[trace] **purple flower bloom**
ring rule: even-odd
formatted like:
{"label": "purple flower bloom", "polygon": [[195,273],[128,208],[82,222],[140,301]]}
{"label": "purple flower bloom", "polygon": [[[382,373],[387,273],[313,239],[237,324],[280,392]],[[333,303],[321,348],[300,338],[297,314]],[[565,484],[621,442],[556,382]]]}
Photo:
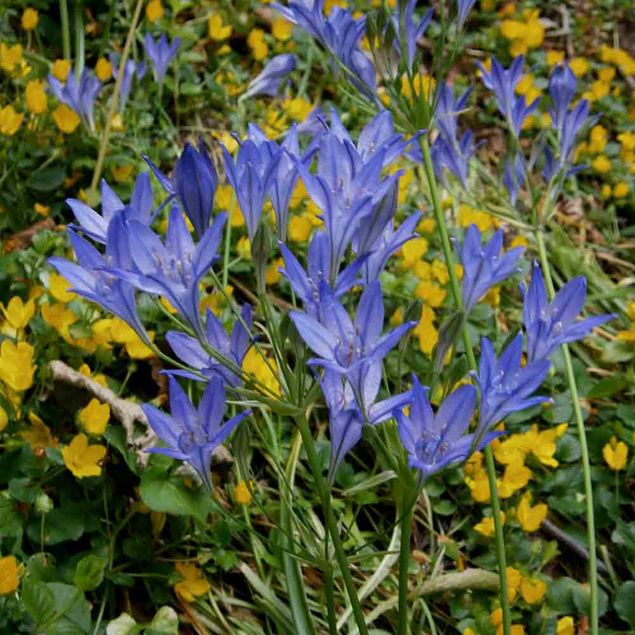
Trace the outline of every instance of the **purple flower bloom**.
{"label": "purple flower bloom", "polygon": [[237,155],[234,160],[225,147],[223,147],[227,180],[235,192],[240,210],[245,220],[250,241],[253,241],[257,231],[267,193],[277,175],[277,170],[282,152],[274,141],[262,141],[256,142],[249,138],[239,145]]}
{"label": "purple flower bloom", "polygon": [[407,417],[399,408],[394,414],[397,420],[399,437],[408,455],[409,466],[416,468],[424,479],[453,464],[465,461],[471,453],[483,448],[501,433],[487,433],[477,442],[474,434],[465,434],[473,415],[476,401],[476,389],[469,385],[461,385],[445,399],[435,414],[432,409],[427,396],[427,388],[422,386],[414,376],[410,412]]}
{"label": "purple flower bloom", "polygon": [[246,410],[223,423],[226,404],[225,390],[222,379],[216,378],[211,379],[202,395],[198,408],[194,407],[185,393],[174,378],[169,376],[170,416],[150,404],[143,404],[142,408],[151,427],[159,438],[168,447],[156,447],[147,451],[165,455],[189,463],[200,477],[206,488],[211,491],[213,487],[210,472],[211,461],[214,450],[225,441],[230,434],[252,411]]}
{"label": "purple flower bloom", "polygon": [[349,383],[337,372],[327,369],[319,380],[329,412],[329,417],[331,444],[331,462],[329,473],[332,477],[345,456],[360,440],[364,423],[376,425],[390,418],[394,410],[404,407],[411,399],[410,391],[376,402],[381,382],[382,371],[380,362],[369,367],[364,379],[363,389],[366,412],[360,411]]}
{"label": "purple flower bloom", "polygon": [[165,33],[164,33],[155,41],[149,33],[146,33],[144,39],[144,45],[146,56],[151,62],[153,68],[155,80],[159,83],[163,82],[166,73],[170,62],[177,54],[180,44],[180,38],[176,37],[170,44]]}
{"label": "purple flower bloom", "polygon": [[134,220],[126,223],[119,236],[113,236],[114,240],[127,245],[133,264],[132,268],[116,268],[113,272],[143,291],[153,294],[165,296],[170,302],[200,336],[204,338],[199,312],[199,282],[203,275],[208,271],[216,256],[226,218],[226,213],[220,213],[203,235],[196,246],[192,240],[181,211],[175,204],[171,209],[165,245],[150,228]]}
{"label": "purple flower bloom", "polygon": [[576,341],[583,338],[596,327],[614,318],[614,315],[601,315],[579,320],[577,318],[583,309],[586,297],[586,279],[582,276],[578,276],[563,286],[550,303],[547,299],[547,295],[541,270],[538,263],[534,263],[529,287],[524,291],[524,324],[527,336],[527,353],[528,361],[547,359],[563,344]]}
{"label": "purple flower bloom", "polygon": [[415,326],[416,322],[406,322],[383,336],[384,309],[380,283],[376,281],[367,286],[360,299],[354,323],[350,318],[345,309],[327,284],[322,283],[320,291],[320,321],[308,314],[295,311],[291,312],[290,316],[302,338],[318,357],[308,361],[309,365],[323,367],[344,376],[350,384],[356,401],[360,410],[364,413],[369,404],[365,403],[365,392],[364,387],[367,373],[374,364],[379,363],[398,342],[402,336]]}
{"label": "purple flower bloom", "polygon": [[552,73],[549,82],[549,92],[553,102],[553,107],[550,111],[554,128],[561,131],[566,116],[576,91],[576,79],[568,64],[565,63],[556,67]]}
{"label": "purple flower bloom", "polygon": [[415,24],[414,11],[417,1],[415,0],[398,1],[398,9],[393,15],[393,20],[397,37],[395,41],[394,46],[397,55],[401,56],[401,52],[402,41],[405,42],[407,68],[412,68],[415,59],[416,47],[418,40],[422,38],[432,19],[434,11],[432,8],[425,12],[424,16]]}
{"label": "purple flower bloom", "polygon": [[548,397],[532,396],[545,379],[550,367],[549,361],[545,360],[532,361],[524,366],[522,364],[522,334],[518,333],[497,360],[491,341],[487,338],[481,339],[481,355],[478,373],[476,377],[480,392],[479,420],[476,435],[479,442],[489,430],[510,414],[550,401]]}
{"label": "purple flower bloom", "polygon": [[[122,81],[120,86],[119,103],[120,113],[124,110],[132,88],[132,85],[135,75],[139,81],[144,77],[146,70],[146,63],[142,62],[138,64],[133,59],[128,59],[124,68]],[[116,81],[119,71],[119,55],[113,52],[109,53],[109,59],[111,63],[113,72],[113,76]]]}
{"label": "purple flower bloom", "polygon": [[[206,343],[226,359],[233,363],[236,367],[240,367],[250,346],[250,336],[244,325],[250,330],[252,325],[252,314],[250,305],[245,304],[240,312],[241,319],[235,322],[230,336],[228,336],[223,325],[217,317],[208,309],[205,328],[206,334]],[[215,377],[221,377],[228,386],[235,387],[242,385],[242,380],[235,372],[212,357],[205,349],[199,340],[179,331],[170,331],[165,335],[170,346],[179,359],[208,379]],[[182,370],[171,370],[169,374],[181,376],[200,381],[199,375]]]}
{"label": "purple flower bloom", "polygon": [[496,58],[492,56],[492,69],[490,73],[479,63],[483,78],[483,82],[487,88],[493,91],[500,112],[506,119],[515,136],[519,136],[522,125],[528,116],[532,114],[538,106],[540,98],[535,99],[531,104],[527,105],[524,96],[515,95],[515,89],[523,74],[524,60],[523,56],[516,57],[509,69],[505,69]]}
{"label": "purple flower bloom", "polygon": [[174,189],[180,201],[187,216],[192,223],[198,236],[202,236],[209,226],[213,202],[218,180],[215,168],[203,144],[199,144],[198,152],[191,144],[187,143],[183,152],[177,161],[174,173]]}
{"label": "purple flower bloom", "polygon": [[463,244],[457,248],[463,269],[463,286],[462,293],[464,310],[469,313],[483,295],[493,286],[499,283],[517,271],[518,261],[525,247],[517,247],[510,250],[501,256],[503,237],[503,231],[499,229],[485,246],[481,242],[481,233],[475,225],[470,225],[467,230]]}
{"label": "purple flower bloom", "polygon": [[515,205],[519,191],[525,181],[525,162],[522,153],[516,153],[512,159],[508,157],[505,161],[503,179],[504,186],[507,190],[512,205]]}
{"label": "purple flower bloom", "polygon": [[296,68],[296,59],[294,55],[290,54],[281,54],[272,58],[264,68],[250,83],[244,97],[253,97],[259,95],[266,95],[274,97],[278,94],[282,81]]}
{"label": "purple flower bloom", "polygon": [[560,167],[566,164],[570,164],[572,160],[576,137],[582,128],[588,121],[589,110],[590,106],[588,100],[581,99],[571,111],[567,112],[563,119],[560,140]]}
{"label": "purple flower bloom", "polygon": [[79,199],[65,199],[80,226],[73,227],[81,230],[85,234],[97,242],[105,244],[109,225],[116,213],[123,210],[127,219],[137,221],[147,225],[151,224],[153,196],[148,173],[142,173],[136,178],[129,204],[125,205],[104,179],[101,180],[101,205],[102,211],[101,215],[87,205]]}
{"label": "purple flower bloom", "polygon": [[57,99],[71,108],[81,117],[84,122],[92,131],[94,128],[94,103],[97,96],[101,89],[101,82],[88,69],[84,69],[78,82],[72,69],[69,72],[65,85],[51,74],[48,75],[48,81],[52,92]]}
{"label": "purple flower bloom", "polygon": [[462,29],[467,18],[476,1],[477,0],[457,0],[457,24],[459,29]]}

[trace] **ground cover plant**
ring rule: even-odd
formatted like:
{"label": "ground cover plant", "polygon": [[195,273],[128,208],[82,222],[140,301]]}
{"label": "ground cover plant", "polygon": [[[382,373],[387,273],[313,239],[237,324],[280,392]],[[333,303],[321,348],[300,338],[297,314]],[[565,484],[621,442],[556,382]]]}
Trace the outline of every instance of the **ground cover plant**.
{"label": "ground cover plant", "polygon": [[0,633],[461,633],[465,635],[628,633],[635,627],[635,522],[633,515],[635,300],[633,292],[635,109],[631,3],[349,1],[234,2],[44,1],[0,7],[0,232]]}

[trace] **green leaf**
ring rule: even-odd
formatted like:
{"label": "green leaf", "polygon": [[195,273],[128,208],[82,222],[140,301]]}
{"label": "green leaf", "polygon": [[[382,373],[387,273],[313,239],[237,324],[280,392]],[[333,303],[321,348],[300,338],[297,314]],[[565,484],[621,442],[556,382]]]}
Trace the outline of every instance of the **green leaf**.
{"label": "green leaf", "polygon": [[48,192],[56,189],[62,185],[66,175],[64,168],[61,166],[51,166],[49,167],[34,173],[27,179],[26,186],[34,190],[41,192]]}
{"label": "green leaf", "polygon": [[204,522],[214,506],[211,498],[203,488],[198,487],[194,489],[184,486],[183,477],[169,476],[161,470],[153,469],[147,469],[142,476],[140,486],[140,492],[143,502],[154,511],[163,512],[172,514],[193,516]]}
{"label": "green leaf", "polygon": [[127,613],[122,613],[121,615],[108,623],[107,630],[108,635],[135,635],[141,631],[143,627],[137,624],[135,620]]}
{"label": "green leaf", "polygon": [[168,606],[163,606],[156,613],[152,621],[145,630],[146,635],[178,635],[178,616],[175,610]]}
{"label": "green leaf", "polygon": [[615,374],[599,381],[594,384],[587,394],[587,398],[604,398],[609,397],[623,391],[627,387],[628,382],[624,375],[620,374]]}
{"label": "green leaf", "polygon": [[52,590],[44,583],[32,580],[27,576],[22,584],[22,602],[24,606],[38,624],[44,624],[54,615],[56,608],[56,600]]}
{"label": "green leaf", "polygon": [[23,518],[12,501],[4,496],[0,496],[0,538],[5,537],[18,537],[22,532]]}
{"label": "green leaf", "polygon": [[[69,509],[63,507],[52,510],[46,517],[44,523],[44,544],[49,545],[53,545],[70,540],[76,540],[80,538],[84,532],[85,526],[84,521],[80,514],[79,510],[75,508]],[[33,518],[29,523],[27,529],[27,533],[31,540],[39,543],[40,537],[40,518]]]}
{"label": "green leaf", "polygon": [[105,558],[92,554],[90,554],[81,559],[77,565],[73,579],[73,583],[82,591],[90,591],[94,590],[100,586],[104,577],[104,573],[107,562]]}
{"label": "green leaf", "polygon": [[629,623],[631,627],[635,627],[635,581],[627,581],[620,586],[616,594],[614,603],[614,607],[620,618]]}

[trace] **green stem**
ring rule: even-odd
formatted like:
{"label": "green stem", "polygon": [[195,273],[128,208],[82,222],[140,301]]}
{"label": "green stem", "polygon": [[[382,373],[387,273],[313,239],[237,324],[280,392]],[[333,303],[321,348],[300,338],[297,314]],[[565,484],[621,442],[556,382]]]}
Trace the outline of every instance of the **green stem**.
{"label": "green stem", "polygon": [[398,608],[398,635],[406,635],[410,632],[408,614],[408,574],[410,558],[410,541],[414,509],[414,505],[408,498],[407,492],[403,492],[403,505],[401,523],[401,531],[399,561],[399,585]]}
{"label": "green stem", "polygon": [[74,9],[74,14],[75,46],[75,74],[78,80],[78,81],[85,64],[85,45],[84,24],[82,12],[82,5],[81,0],[75,0]]}
{"label": "green stem", "polygon": [[[565,366],[565,372],[573,406],[581,454],[584,481],[589,562],[590,606],[590,635],[597,635],[599,626],[598,619],[598,593],[597,560],[593,497],[593,488],[589,455],[584,422],[571,356],[567,345],[563,343],[562,348]],[[535,235],[541,265],[549,298],[554,298],[555,290],[543,233],[540,228],[536,228]]]}
{"label": "green stem", "polygon": [[318,494],[320,498],[326,521],[328,531],[334,546],[335,556],[339,566],[345,587],[350,600],[353,613],[360,635],[369,635],[361,605],[357,593],[335,519],[330,507],[330,493],[327,488],[326,483],[321,470],[320,463],[306,417],[302,416],[297,418],[298,425]]}
{"label": "green stem", "polygon": [[62,46],[64,59],[70,60],[71,56],[70,33],[69,13],[67,0],[59,0],[60,17],[62,33]]}
{"label": "green stem", "polygon": [[[495,464],[493,454],[490,446],[486,446],[484,450],[488,479],[490,487],[490,498],[494,521],[496,550],[500,590],[500,598],[503,617],[503,635],[511,635],[511,613],[508,594],[507,567],[503,530],[500,515],[500,504],[497,491]],[[441,239],[443,253],[450,281],[450,287],[454,302],[458,309],[462,309],[462,301],[461,290],[453,261],[450,241],[444,214],[440,202],[429,145],[427,137],[421,137],[421,147],[423,152],[425,176],[428,186],[438,233]],[[474,371],[478,370],[466,321],[462,328],[462,336],[466,355],[470,368]]]}

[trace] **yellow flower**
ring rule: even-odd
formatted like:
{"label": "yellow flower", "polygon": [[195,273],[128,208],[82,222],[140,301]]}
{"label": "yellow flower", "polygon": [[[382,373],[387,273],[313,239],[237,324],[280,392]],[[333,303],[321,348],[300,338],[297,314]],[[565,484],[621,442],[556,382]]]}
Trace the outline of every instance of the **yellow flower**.
{"label": "yellow flower", "polygon": [[423,280],[416,288],[414,294],[417,297],[422,299],[429,306],[433,308],[440,307],[443,303],[447,294],[446,290],[434,282]]}
{"label": "yellow flower", "polygon": [[247,353],[242,364],[242,368],[247,374],[252,375],[262,384],[269,389],[275,394],[281,394],[281,389],[277,377],[277,365],[275,360],[268,358],[266,363],[256,348],[252,346]]}
{"label": "yellow flower", "polygon": [[608,172],[612,170],[612,165],[610,159],[605,155],[601,154],[596,157],[592,161],[591,165],[593,169],[596,173],[603,174]]}
{"label": "yellow flower", "polygon": [[[286,98],[282,104],[283,111],[292,119],[298,122],[303,122],[309,114],[313,108],[313,104],[309,101],[300,97]],[[296,186],[296,190],[304,187],[300,180]],[[292,203],[293,208],[296,204]]]}
{"label": "yellow flower", "polygon": [[575,635],[574,621],[572,616],[565,616],[557,620],[556,629],[556,635]]}
{"label": "yellow flower", "polygon": [[481,210],[478,210],[464,204],[459,207],[459,223],[463,228],[467,228],[470,224],[475,224],[482,233],[498,226],[497,220],[492,216]]}
{"label": "yellow flower", "polygon": [[0,133],[7,136],[13,136],[21,126],[24,117],[24,113],[17,113],[12,105],[6,105],[0,112]]}
{"label": "yellow flower", "polygon": [[251,256],[250,243],[249,239],[246,237],[241,237],[237,242],[236,248],[237,254],[241,259],[249,260]]}
{"label": "yellow flower", "polygon": [[65,59],[58,59],[53,63],[51,72],[58,80],[63,82],[67,79],[71,66],[70,60]]}
{"label": "yellow flower", "polygon": [[208,18],[208,31],[209,37],[216,41],[223,41],[229,38],[232,33],[232,29],[231,25],[224,25],[222,16],[219,14],[214,14]]}
{"label": "yellow flower", "polygon": [[47,96],[45,90],[44,82],[41,80],[32,80],[28,82],[25,91],[25,99],[28,111],[34,114],[41,114],[46,111],[47,105]]}
{"label": "yellow flower", "polygon": [[619,181],[613,188],[613,194],[615,198],[622,198],[626,197],[630,189],[628,183],[623,181]]}
{"label": "yellow flower", "polygon": [[514,602],[516,598],[520,585],[522,576],[519,570],[509,565],[506,569],[508,581],[508,598],[510,603]]}
{"label": "yellow flower", "polygon": [[101,467],[99,464],[104,458],[106,454],[106,448],[101,445],[89,445],[88,438],[85,434],[81,433],[74,437],[69,445],[63,447],[61,452],[65,464],[75,477],[80,478],[95,476],[101,475]]}
{"label": "yellow flower", "polygon": [[467,476],[465,481],[470,491],[472,497],[476,502],[485,503],[490,501],[490,489],[488,476],[485,470],[480,470],[473,476]]}
{"label": "yellow flower", "polygon": [[612,470],[617,471],[623,470],[626,466],[628,455],[628,446],[622,441],[618,441],[616,436],[612,436],[609,443],[604,446],[602,451],[604,459],[607,464]]}
{"label": "yellow flower", "polygon": [[[489,538],[493,536],[495,532],[494,517],[485,517],[473,527],[479,533],[485,537]],[[505,513],[501,510],[499,514],[502,526],[505,522]]]}
{"label": "yellow flower", "polygon": [[251,501],[252,497],[251,492],[251,485],[246,483],[244,480],[240,480],[237,484],[234,491],[234,498],[237,503],[243,505],[248,505]]}
{"label": "yellow flower", "polygon": [[134,171],[135,166],[131,164],[124,164],[122,165],[114,165],[110,167],[110,172],[115,180],[119,183],[126,183],[130,181]]}
{"label": "yellow flower", "polygon": [[522,497],[516,511],[516,516],[523,530],[529,532],[537,531],[541,526],[547,516],[548,508],[546,504],[540,503],[531,507],[531,494],[527,491]]}
{"label": "yellow flower", "polygon": [[151,0],[147,5],[145,11],[146,17],[150,22],[154,22],[160,20],[164,15],[164,10],[162,4],[160,0]]}
{"label": "yellow flower", "polygon": [[15,343],[5,339],[0,345],[0,381],[13,390],[17,392],[21,392],[28,389],[32,386],[34,373],[36,368],[33,363],[34,347],[28,343],[23,341]]}
{"label": "yellow flower", "polygon": [[590,132],[590,141],[587,147],[588,153],[597,154],[603,152],[606,146],[608,133],[605,127],[599,124],[593,127]]}
{"label": "yellow flower", "polygon": [[27,31],[34,30],[38,24],[39,18],[37,10],[30,8],[26,8],[23,13],[21,19],[21,24],[23,29]]}
{"label": "yellow flower", "polygon": [[311,235],[313,229],[313,225],[310,218],[305,214],[297,215],[291,216],[290,221],[289,219],[288,233],[290,239],[296,242],[302,243],[307,241]]}
{"label": "yellow flower", "polygon": [[1,432],[7,427],[9,419],[8,415],[5,409],[1,406],[0,407],[0,432]]}
{"label": "yellow flower", "polygon": [[62,276],[52,271],[49,276],[49,280],[48,289],[53,298],[60,302],[65,303],[69,302],[77,298],[76,294],[68,290],[72,285]]}
{"label": "yellow flower", "polygon": [[520,489],[526,486],[532,475],[531,470],[519,461],[507,465],[503,474],[499,491],[500,498],[508,498]]}
{"label": "yellow flower", "polygon": [[436,224],[434,218],[424,218],[418,223],[417,230],[422,233],[431,234],[435,231]]}
{"label": "yellow flower", "polygon": [[59,443],[58,439],[54,436],[49,428],[35,412],[28,412],[28,418],[31,425],[28,430],[20,432],[19,436],[30,445],[34,451],[39,449],[54,448],[58,447]]}
{"label": "yellow flower", "polygon": [[635,150],[635,132],[626,131],[617,135],[617,139],[621,144],[623,149],[629,151]]}
{"label": "yellow flower", "polygon": [[281,258],[275,260],[268,265],[265,270],[265,281],[267,285],[274,285],[280,280],[281,276],[279,268],[283,266],[285,261]]}
{"label": "yellow flower", "polygon": [[[110,320],[109,325],[110,336],[114,342],[124,345],[127,353],[132,359],[146,359],[153,356],[153,352],[128,324],[119,318]],[[154,332],[148,332],[151,342],[154,338]]]}
{"label": "yellow flower", "polygon": [[209,582],[204,578],[203,573],[194,563],[178,562],[175,565],[176,571],[181,575],[183,579],[174,585],[174,591],[181,599],[187,602],[193,602],[195,597],[204,595],[209,591],[210,587]]}
{"label": "yellow flower", "polygon": [[4,43],[0,43],[0,67],[7,72],[10,73],[14,71],[15,67],[22,63],[22,56],[23,50],[21,44],[16,44],[12,46],[9,46]]}
{"label": "yellow flower", "polygon": [[428,240],[422,237],[418,237],[405,243],[401,249],[402,259],[402,266],[406,269],[413,269],[425,254],[428,250],[429,246]]}
{"label": "yellow flower", "polygon": [[540,601],[543,597],[546,591],[546,585],[544,581],[538,578],[532,578],[522,577],[520,584],[520,592],[525,602],[529,604],[534,604]]}
{"label": "yellow flower", "polygon": [[280,41],[284,42],[290,39],[293,27],[293,24],[282,17],[278,17],[273,21],[272,28],[272,34],[274,38]]}
{"label": "yellow flower", "polygon": [[80,123],[80,118],[75,111],[65,104],[60,104],[53,112],[53,120],[60,131],[66,134],[70,134],[74,132]]}
{"label": "yellow flower", "polygon": [[587,73],[589,68],[589,63],[587,59],[583,57],[573,57],[569,62],[569,67],[576,77],[580,77]]}
{"label": "yellow flower", "polygon": [[99,384],[105,387],[108,385],[106,377],[104,374],[100,373],[93,374],[88,364],[83,363],[79,368],[78,371],[82,374],[95,380]]}
{"label": "yellow flower", "polygon": [[88,404],[79,412],[78,417],[79,422],[88,433],[94,435],[99,435],[103,434],[105,430],[110,417],[110,408],[108,404],[102,404],[97,398],[92,398]]}
{"label": "yellow flower", "polygon": [[548,50],[546,53],[546,62],[548,66],[553,66],[562,62],[563,62],[565,54],[564,51],[554,50]]}
{"label": "yellow flower", "polygon": [[78,318],[70,309],[63,304],[55,303],[57,304],[42,304],[41,309],[41,313],[44,321],[57,331],[59,335],[67,341],[73,340],[70,331],[70,326],[77,322]]}
{"label": "yellow flower", "polygon": [[611,197],[612,193],[612,189],[610,185],[608,184],[603,184],[601,190],[601,194],[602,198],[607,199]]}
{"label": "yellow flower", "polygon": [[418,323],[412,333],[418,338],[420,350],[426,355],[430,355],[437,343],[439,335],[434,323],[435,315],[433,309],[425,305],[422,309],[422,314]]}
{"label": "yellow flower", "polygon": [[113,71],[111,62],[107,59],[102,57],[97,62],[95,66],[95,72],[98,79],[102,82],[108,81],[112,77]]}
{"label": "yellow flower", "polygon": [[0,558],[0,595],[8,595],[14,593],[17,589],[19,585],[19,573],[20,569],[16,559],[13,555],[11,555]]}
{"label": "yellow flower", "polygon": [[265,40],[265,34],[263,30],[259,28],[253,28],[250,32],[247,38],[247,43],[251,50],[253,56],[256,61],[261,61],[266,58],[269,52],[268,46]]}
{"label": "yellow flower", "polygon": [[[12,335],[26,327],[34,315],[35,311],[35,305],[32,299],[24,303],[21,297],[15,296],[11,298],[6,307],[2,307],[2,311],[4,315],[6,324],[11,330],[7,333]],[[3,333],[5,329],[3,325]]]}

